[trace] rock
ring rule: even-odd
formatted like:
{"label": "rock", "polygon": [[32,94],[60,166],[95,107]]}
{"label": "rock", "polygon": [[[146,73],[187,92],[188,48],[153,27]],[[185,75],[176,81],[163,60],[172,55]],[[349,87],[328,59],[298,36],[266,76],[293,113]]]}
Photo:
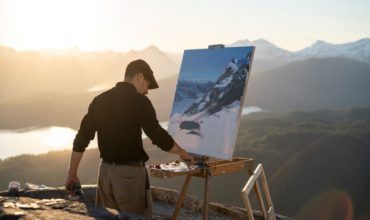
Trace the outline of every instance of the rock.
{"label": "rock", "polygon": [[[68,193],[62,188],[57,188],[38,190],[20,191],[20,197],[6,197],[6,192],[0,192],[0,219],[82,219],[80,220],[90,219],[147,219],[143,217],[124,212],[119,213],[108,209],[95,206],[95,196],[96,186],[83,186],[84,195],[80,200],[76,201],[68,200]],[[175,208],[175,205],[179,196],[179,192],[167,189],[152,187],[152,195],[154,203],[153,214],[153,219],[161,220],[170,219]],[[228,206],[218,203],[209,203],[209,219],[247,219],[246,211],[243,208]],[[179,213],[178,219],[202,219],[203,202],[197,198],[192,196],[186,196],[184,200],[184,204]],[[256,219],[261,219],[261,213],[255,212],[254,214]],[[289,218],[278,215],[276,219],[289,220]]]}

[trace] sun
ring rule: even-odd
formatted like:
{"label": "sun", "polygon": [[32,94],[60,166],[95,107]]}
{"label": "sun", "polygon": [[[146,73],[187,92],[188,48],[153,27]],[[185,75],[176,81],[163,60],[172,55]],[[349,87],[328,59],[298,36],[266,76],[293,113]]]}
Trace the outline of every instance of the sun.
{"label": "sun", "polygon": [[101,15],[99,8],[99,2],[92,0],[41,0],[25,1],[13,0],[7,2],[9,10],[7,12],[8,24],[13,29],[13,33],[17,33],[17,36],[18,48],[33,49],[58,49],[76,47],[87,49],[93,44],[94,39],[99,31],[99,23]]}
{"label": "sun", "polygon": [[69,128],[55,127],[50,127],[47,133],[46,139],[45,140],[45,144],[53,148],[61,148],[70,147],[76,134],[76,130],[75,132],[74,130]]}

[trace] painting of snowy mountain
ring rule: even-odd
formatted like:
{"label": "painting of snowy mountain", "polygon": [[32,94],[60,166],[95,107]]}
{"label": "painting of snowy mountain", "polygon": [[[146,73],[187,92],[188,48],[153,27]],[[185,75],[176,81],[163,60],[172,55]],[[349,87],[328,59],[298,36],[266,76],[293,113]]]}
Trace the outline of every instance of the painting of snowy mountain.
{"label": "painting of snowy mountain", "polygon": [[170,119],[168,131],[179,145],[189,152],[200,155],[223,159],[232,159],[237,133],[239,121],[244,100],[254,52],[254,47],[231,47],[233,48],[211,49],[185,50],[183,57],[182,63]]}

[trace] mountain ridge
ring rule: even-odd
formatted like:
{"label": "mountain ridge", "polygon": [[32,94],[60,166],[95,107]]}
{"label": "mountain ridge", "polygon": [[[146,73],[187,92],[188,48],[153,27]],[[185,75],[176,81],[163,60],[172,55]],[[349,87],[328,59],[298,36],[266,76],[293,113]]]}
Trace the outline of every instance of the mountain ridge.
{"label": "mountain ridge", "polygon": [[[367,94],[370,94],[370,89],[368,85],[370,73],[370,64],[345,58],[313,58],[308,60],[298,61],[262,74],[255,74],[252,69],[244,102],[246,106],[257,106],[272,111],[283,112],[296,110],[329,109],[343,109],[370,106],[370,99]],[[11,102],[0,103],[0,129],[16,129],[35,125],[48,126],[64,126],[78,129],[80,120],[87,110],[88,105],[94,96],[101,92],[82,92],[81,93],[52,95],[44,94],[40,97],[30,96]],[[148,95],[157,111],[159,121],[167,121],[170,115],[173,101],[174,101],[178,75],[173,76],[159,81],[160,88],[152,91]]]}
{"label": "mountain ridge", "polygon": [[370,98],[366,95],[370,93],[369,85],[370,79],[370,64],[345,58],[312,58],[310,59],[293,62],[275,70],[258,75],[251,75],[250,83],[246,99],[246,104],[276,111],[302,110],[325,109],[347,109],[355,106],[360,107],[366,107],[370,106]]}
{"label": "mountain ridge", "polygon": [[[320,58],[335,57],[344,57],[353,59],[365,62],[370,63],[370,38],[362,38],[355,41],[343,43],[339,43],[335,44],[326,42],[321,40],[318,40],[311,45],[304,48],[300,50],[294,52],[287,50],[283,49],[268,41],[264,39],[260,39],[253,41],[249,41],[248,39],[235,41],[235,42],[230,44],[230,46],[245,46],[256,45],[256,59],[269,59],[274,58],[282,60],[283,63],[299,60],[316,57]],[[260,49],[263,52],[259,52]]]}

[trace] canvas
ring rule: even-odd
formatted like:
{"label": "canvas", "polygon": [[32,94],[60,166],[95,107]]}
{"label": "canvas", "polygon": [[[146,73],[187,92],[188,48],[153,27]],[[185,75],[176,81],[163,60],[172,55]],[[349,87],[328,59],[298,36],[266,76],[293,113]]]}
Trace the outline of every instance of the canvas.
{"label": "canvas", "polygon": [[179,145],[191,153],[206,156],[223,159],[231,159],[233,154],[242,107],[243,105],[254,52],[254,47],[234,47],[230,48],[208,49],[185,50],[184,53],[171,114],[168,131]]}

